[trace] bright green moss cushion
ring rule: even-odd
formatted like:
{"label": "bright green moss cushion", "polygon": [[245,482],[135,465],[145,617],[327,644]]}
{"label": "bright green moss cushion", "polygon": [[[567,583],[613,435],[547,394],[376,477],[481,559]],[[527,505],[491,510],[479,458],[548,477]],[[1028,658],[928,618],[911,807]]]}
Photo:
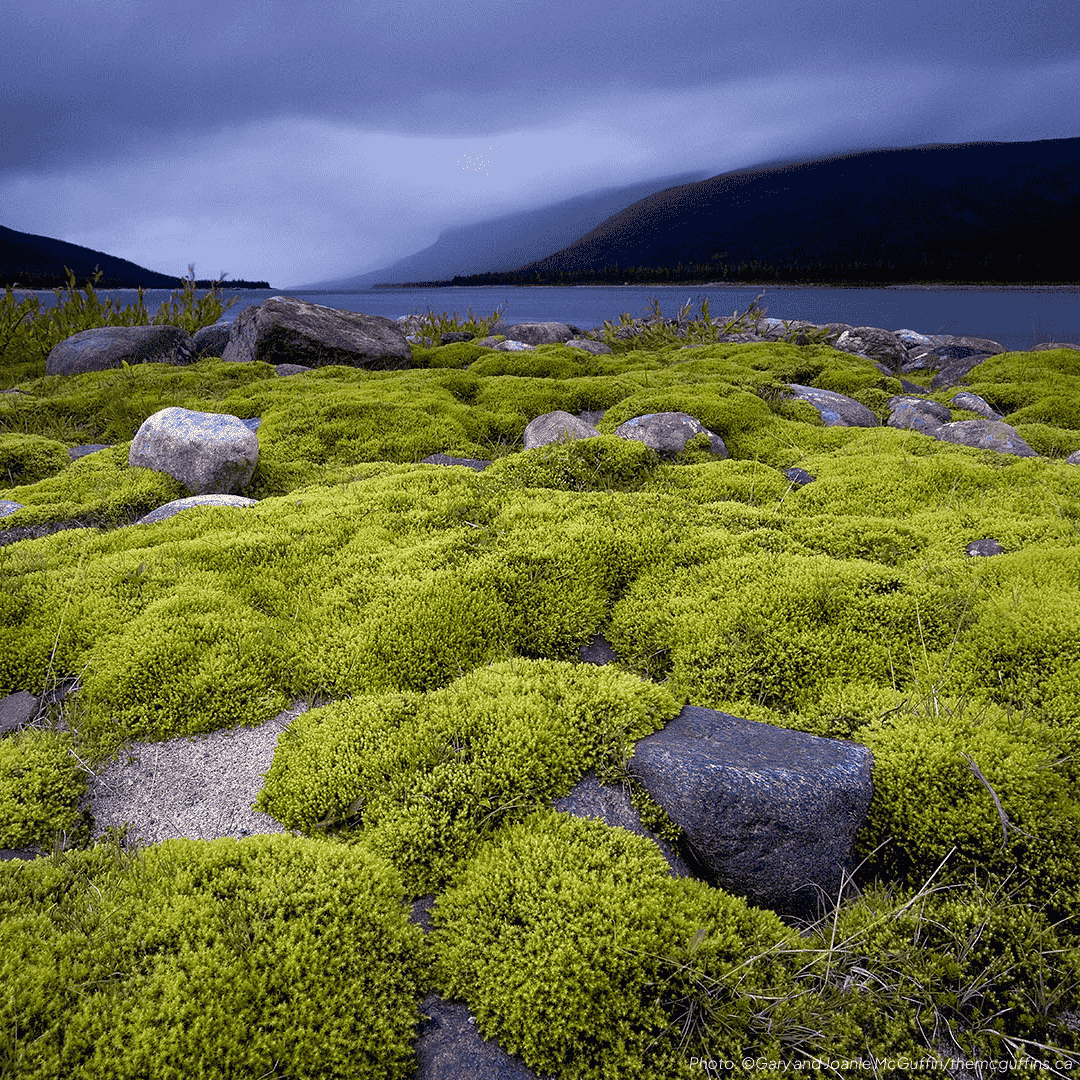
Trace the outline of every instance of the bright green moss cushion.
{"label": "bright green moss cushion", "polygon": [[401,1080],[414,1074],[413,1042],[425,980],[422,930],[409,923],[398,878],[384,860],[365,851],[277,834],[240,841],[169,841],[132,855],[108,843],[31,863],[0,863],[0,1073],[30,1080],[96,1080],[270,1077],[283,1066],[291,1077]]}
{"label": "bright green moss cushion", "polygon": [[[694,880],[669,878],[667,864],[653,843],[619,828],[546,810],[501,831],[479,850],[437,902],[432,914],[438,978],[443,994],[467,1000],[482,1033],[522,1057],[530,1068],[568,1080],[622,1076],[666,1080],[686,1068],[689,1057],[735,1057],[779,1052],[782,1024],[756,1023],[752,1013],[793,990],[791,974],[778,955],[795,937],[774,915]],[[706,1001],[723,1020],[705,1033],[697,1009]]]}
{"label": "bright green moss cushion", "polygon": [[393,859],[415,896],[438,887],[461,858],[502,821],[519,818],[550,799],[567,794],[584,772],[623,765],[635,740],[655,731],[680,710],[667,691],[623,673],[585,665],[518,659],[481,668],[428,695],[404,694],[363,695],[302,714],[280,737],[272,765],[255,805],[292,829],[313,833],[333,832],[352,842],[358,838]]}

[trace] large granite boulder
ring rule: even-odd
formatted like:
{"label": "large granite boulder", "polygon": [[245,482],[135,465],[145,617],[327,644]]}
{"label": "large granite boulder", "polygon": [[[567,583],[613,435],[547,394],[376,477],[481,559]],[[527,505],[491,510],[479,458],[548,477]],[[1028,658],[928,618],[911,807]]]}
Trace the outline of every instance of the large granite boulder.
{"label": "large granite boulder", "polygon": [[252,305],[241,312],[233,324],[222,360],[236,362],[262,361],[275,365],[289,363],[313,367],[340,365],[372,369],[401,369],[411,365],[412,354],[401,323],[381,316],[331,309],[290,297],[271,297],[258,306]]}
{"label": "large granite boulder", "polygon": [[557,410],[535,418],[526,426],[524,434],[524,450],[530,450],[563,439],[568,440],[596,437],[601,434],[595,427],[578,417],[561,410]]}
{"label": "large granite boulder", "polygon": [[984,419],[960,421],[942,425],[934,431],[934,438],[952,443],[996,451],[1022,457],[1033,457],[1039,455],[1019,435],[1012,426],[1002,422]]}
{"label": "large granite boulder", "polygon": [[689,441],[698,435],[704,434],[708,437],[711,452],[723,458],[729,457],[726,446],[720,436],[708,430],[695,418],[683,412],[661,412],[634,417],[617,426],[615,434],[619,437],[638,441],[655,450],[662,456],[670,458],[681,452]]}
{"label": "large granite boulder", "polygon": [[833,347],[839,350],[864,357],[883,365],[891,372],[899,373],[907,358],[906,350],[893,332],[876,327],[854,327],[841,333],[837,338]]}
{"label": "large granite boulder", "polygon": [[231,331],[231,324],[219,323],[198,329],[193,338],[198,357],[220,357],[227,345]]}
{"label": "large granite boulder", "polygon": [[821,904],[835,901],[852,861],[855,835],[863,823],[872,798],[872,755],[866,747],[844,740],[828,739],[741,718],[706,708],[688,706],[663,729],[638,741],[628,769],[681,829],[692,858],[721,888],[788,916],[817,918]]}
{"label": "large granite boulder", "polygon": [[176,326],[156,325],[152,326],[107,326],[81,331],[57,343],[50,352],[46,362],[46,375],[73,375],[120,367],[124,364],[161,363],[186,366],[197,360],[197,349],[190,334]]}
{"label": "large granite boulder", "polygon": [[194,495],[215,494],[239,494],[249,483],[257,463],[259,450],[257,436],[250,426],[235,416],[197,412],[177,407],[171,407],[159,411],[147,418],[137,431],[129,451],[129,465],[144,467],[167,473],[188,487]]}
{"label": "large granite boulder", "polygon": [[1003,419],[1002,415],[995,410],[981,396],[966,391],[955,394],[950,400],[953,407],[973,412],[988,420],[999,421]]}
{"label": "large granite boulder", "polygon": [[498,328],[498,333],[503,334],[507,340],[533,345],[565,343],[579,334],[578,328],[559,322],[526,322]]}

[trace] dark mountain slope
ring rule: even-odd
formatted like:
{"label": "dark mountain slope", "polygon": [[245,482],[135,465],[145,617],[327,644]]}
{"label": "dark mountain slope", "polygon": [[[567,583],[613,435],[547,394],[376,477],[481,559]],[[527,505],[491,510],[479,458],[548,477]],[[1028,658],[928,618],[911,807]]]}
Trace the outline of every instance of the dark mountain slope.
{"label": "dark mountain slope", "polygon": [[1078,281],[1080,272],[1066,237],[1080,233],[1080,138],[1022,143],[980,143],[865,152],[778,167],[741,170],[658,192],[621,211],[561,251],[523,266],[506,279],[560,281],[618,279],[618,268],[694,269],[701,276],[772,280],[896,280]]}
{"label": "dark mountain slope", "polygon": [[[102,270],[102,276],[95,287],[102,289],[132,288],[177,289],[183,284],[180,278],[146,269],[132,262],[84,247],[48,237],[19,232],[0,225],[0,287],[17,284],[26,289],[48,289],[67,286],[66,266],[72,271],[80,285],[92,279],[96,269]],[[229,288],[270,288],[266,282],[229,281]],[[215,282],[199,280],[195,283],[202,288],[209,288]]]}

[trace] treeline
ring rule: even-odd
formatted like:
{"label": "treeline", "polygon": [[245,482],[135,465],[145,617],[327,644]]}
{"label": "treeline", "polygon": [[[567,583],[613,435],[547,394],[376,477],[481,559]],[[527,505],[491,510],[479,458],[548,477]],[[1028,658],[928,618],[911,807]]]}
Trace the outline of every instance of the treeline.
{"label": "treeline", "polygon": [[454,277],[449,280],[375,286],[380,287],[426,287],[516,285],[547,285],[551,286],[645,284],[702,284],[710,281],[871,286],[926,282],[961,284],[1073,284],[1080,281],[1075,262],[1052,252],[1038,258],[1007,252],[955,252],[945,256],[933,251],[906,256],[885,255],[875,260],[803,259],[793,258],[774,263],[757,259],[742,262],[680,263],[674,266],[618,266],[565,270],[495,272]]}
{"label": "treeline", "polygon": [[[9,287],[37,291],[68,287],[68,277],[63,273],[5,269],[0,276],[0,289]],[[182,278],[157,275],[148,280],[137,280],[124,276],[103,274],[96,284],[97,289],[170,289],[181,288],[185,282]],[[194,284],[197,289],[223,288],[236,289],[272,289],[268,281],[249,281],[244,279],[221,281],[210,279],[197,279]]]}

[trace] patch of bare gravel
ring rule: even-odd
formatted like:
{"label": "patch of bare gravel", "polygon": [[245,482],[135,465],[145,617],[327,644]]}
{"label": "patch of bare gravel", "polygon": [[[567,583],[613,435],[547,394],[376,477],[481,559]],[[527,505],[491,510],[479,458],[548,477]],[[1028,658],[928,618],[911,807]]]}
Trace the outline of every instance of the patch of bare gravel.
{"label": "patch of bare gravel", "polygon": [[200,736],[182,737],[163,742],[136,743],[89,780],[85,805],[93,816],[93,837],[102,836],[109,827],[128,826],[128,836],[147,844],[180,837],[205,840],[284,832],[288,831],[267,814],[251,809],[271,765],[279,734],[307,708],[299,702],[259,727],[223,730]]}

